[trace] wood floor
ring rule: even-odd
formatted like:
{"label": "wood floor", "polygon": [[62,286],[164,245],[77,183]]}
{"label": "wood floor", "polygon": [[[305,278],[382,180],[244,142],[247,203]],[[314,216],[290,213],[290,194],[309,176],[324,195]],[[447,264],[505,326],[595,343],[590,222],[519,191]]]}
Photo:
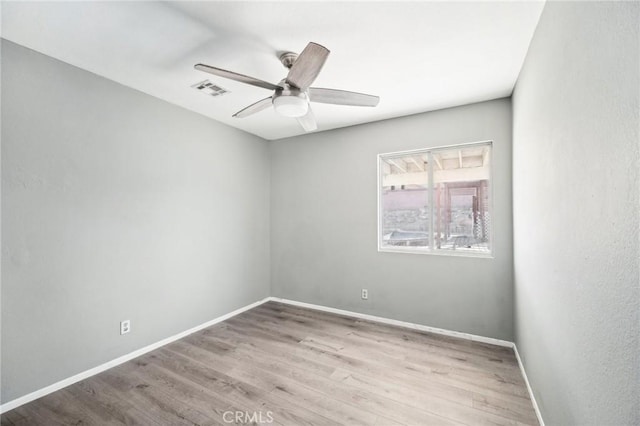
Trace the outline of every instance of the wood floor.
{"label": "wood floor", "polygon": [[209,425],[242,424],[325,425],[538,425],[537,420],[512,349],[406,329],[270,302],[230,319],[2,415],[1,425]]}

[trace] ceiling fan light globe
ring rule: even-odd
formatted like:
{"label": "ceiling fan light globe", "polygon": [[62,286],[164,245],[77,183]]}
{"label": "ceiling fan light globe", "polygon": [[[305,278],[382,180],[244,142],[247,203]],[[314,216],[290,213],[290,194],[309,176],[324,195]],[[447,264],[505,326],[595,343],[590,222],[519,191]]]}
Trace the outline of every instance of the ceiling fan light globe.
{"label": "ceiling fan light globe", "polygon": [[288,117],[301,117],[307,114],[309,107],[307,97],[297,96],[287,96],[283,95],[283,96],[274,97],[273,102],[274,108],[278,114]]}

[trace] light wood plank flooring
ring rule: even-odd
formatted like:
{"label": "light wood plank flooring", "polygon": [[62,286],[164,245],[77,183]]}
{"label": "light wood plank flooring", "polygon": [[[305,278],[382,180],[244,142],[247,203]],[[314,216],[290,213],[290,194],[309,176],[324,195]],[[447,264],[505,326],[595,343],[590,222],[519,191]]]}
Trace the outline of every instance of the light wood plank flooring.
{"label": "light wood plank flooring", "polygon": [[536,417],[513,352],[507,348],[380,324],[323,312],[269,302],[230,319],[2,415],[1,425],[210,425],[267,423],[289,425],[538,425]]}

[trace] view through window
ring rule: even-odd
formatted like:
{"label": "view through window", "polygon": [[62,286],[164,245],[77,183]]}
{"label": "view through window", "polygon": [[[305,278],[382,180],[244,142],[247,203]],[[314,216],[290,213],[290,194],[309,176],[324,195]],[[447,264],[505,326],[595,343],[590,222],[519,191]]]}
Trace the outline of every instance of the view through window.
{"label": "view through window", "polygon": [[484,142],[457,146],[379,155],[379,188],[380,192],[379,213],[379,248],[386,251],[447,252],[491,254],[491,197],[490,188],[492,142]]}

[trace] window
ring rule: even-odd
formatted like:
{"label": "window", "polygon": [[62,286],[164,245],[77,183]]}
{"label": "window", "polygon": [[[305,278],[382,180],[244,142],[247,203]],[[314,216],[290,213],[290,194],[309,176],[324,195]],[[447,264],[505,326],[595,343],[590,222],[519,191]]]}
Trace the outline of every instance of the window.
{"label": "window", "polygon": [[379,250],[425,253],[485,255],[491,255],[491,142],[478,143],[430,149],[384,154],[378,155],[379,169]]}

